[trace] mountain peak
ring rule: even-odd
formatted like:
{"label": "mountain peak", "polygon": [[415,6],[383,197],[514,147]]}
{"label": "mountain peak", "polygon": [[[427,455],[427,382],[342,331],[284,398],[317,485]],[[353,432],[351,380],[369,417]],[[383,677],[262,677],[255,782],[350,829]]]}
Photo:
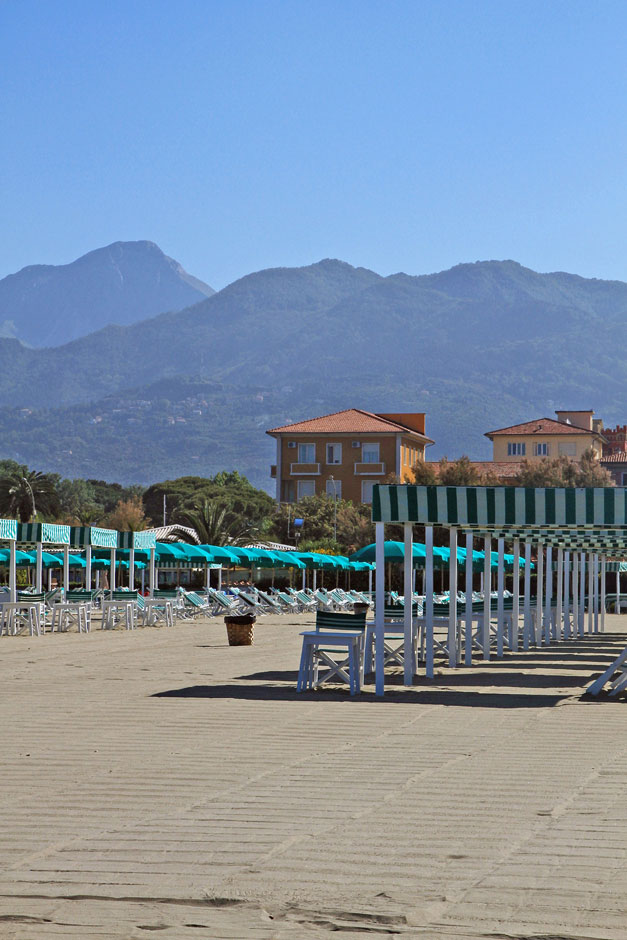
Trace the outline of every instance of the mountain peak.
{"label": "mountain peak", "polygon": [[187,273],[177,261],[169,257],[152,241],[142,240],[128,242],[120,241],[92,250],[69,264],[59,265],[30,265],[0,281],[0,336],[14,337],[31,346],[61,345],[109,324],[129,325],[163,312],[180,310],[209,297],[215,292],[207,284]]}

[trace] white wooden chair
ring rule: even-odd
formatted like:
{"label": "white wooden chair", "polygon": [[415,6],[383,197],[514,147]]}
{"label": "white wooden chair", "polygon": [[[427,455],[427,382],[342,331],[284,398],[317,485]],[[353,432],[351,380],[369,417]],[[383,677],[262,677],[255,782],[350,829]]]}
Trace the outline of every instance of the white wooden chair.
{"label": "white wooden chair", "polygon": [[365,614],[350,614],[325,611],[318,611],[316,618],[316,630],[301,633],[303,640],[297,688],[298,692],[319,687],[332,679],[336,679],[349,685],[351,695],[357,694],[361,689],[363,678],[363,648],[365,628]]}

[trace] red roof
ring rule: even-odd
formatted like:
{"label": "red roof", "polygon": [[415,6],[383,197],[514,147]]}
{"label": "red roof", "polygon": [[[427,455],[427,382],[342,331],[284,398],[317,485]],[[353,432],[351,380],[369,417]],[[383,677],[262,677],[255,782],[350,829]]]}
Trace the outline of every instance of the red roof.
{"label": "red roof", "polygon": [[339,412],[268,430],[267,434],[290,433],[395,433],[401,432],[411,434],[425,441],[430,441],[430,439],[416,431],[401,424],[360,409],[349,409]]}
{"label": "red roof", "polygon": [[515,434],[516,435],[539,434],[543,436],[557,434],[581,434],[599,436],[597,432],[578,427],[574,425],[561,422],[551,418],[544,417],[531,421],[485,433],[485,436],[490,438],[495,435]]}

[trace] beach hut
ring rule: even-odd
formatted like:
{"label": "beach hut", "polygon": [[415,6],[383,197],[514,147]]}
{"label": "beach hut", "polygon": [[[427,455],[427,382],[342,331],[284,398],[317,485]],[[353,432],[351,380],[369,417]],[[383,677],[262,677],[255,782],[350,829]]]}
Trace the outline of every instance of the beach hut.
{"label": "beach hut", "polygon": [[[516,626],[513,649],[518,645],[520,549],[524,542],[523,649],[527,643],[546,644],[583,631],[586,594],[586,567],[588,574],[588,632],[603,630],[605,578],[607,558],[622,560],[627,548],[627,490],[623,488],[559,488],[459,487],[380,484],[373,487],[372,517],[376,534],[376,692],[381,696],[384,691],[384,592],[385,524],[404,525],[404,576],[406,593],[410,594],[413,563],[413,524],[425,525],[426,568],[425,602],[426,674],[433,677],[433,525],[448,527],[450,551],[457,556],[458,533],[466,534],[467,561],[472,557],[473,539],[478,536],[484,540],[484,584],[483,615],[479,641],[483,658],[490,659],[492,610],[489,590],[493,539],[497,539],[497,655],[503,654],[505,541],[513,542],[513,605],[511,620]],[[457,666],[457,564],[451,567],[448,645],[449,665]],[[472,661],[472,564],[465,564],[465,663]],[[535,629],[532,620],[530,580],[532,547],[537,555]],[[411,608],[406,606],[404,623],[405,649],[411,650],[414,634]],[[417,665],[408,654],[404,660],[404,684],[412,685]],[[556,597],[553,604],[552,551],[557,553]],[[572,577],[565,576],[572,556]]]}
{"label": "beach hut", "polygon": [[118,532],[114,530],[88,526],[86,527],[71,527],[70,534],[70,545],[85,549],[85,586],[90,591],[92,584],[92,548],[108,549],[110,553],[110,579],[109,586],[111,590],[115,590],[116,578],[116,552],[118,544]]}
{"label": "beach hut", "polygon": [[70,526],[47,523],[19,523],[18,528],[18,542],[25,550],[32,545],[35,550],[35,591],[40,594],[43,590],[43,555],[44,545],[47,549],[60,548],[62,552],[63,586],[66,593],[69,588],[69,574],[70,568],[69,553],[71,530]]}
{"label": "beach hut", "polygon": [[[147,556],[149,568],[149,592],[151,597],[154,593],[155,585],[156,539],[155,531],[147,530],[143,531],[118,532],[118,549],[129,552],[128,562],[129,566],[129,589],[133,591],[136,565],[136,552],[140,552]],[[142,591],[144,588],[143,577],[142,579]]]}

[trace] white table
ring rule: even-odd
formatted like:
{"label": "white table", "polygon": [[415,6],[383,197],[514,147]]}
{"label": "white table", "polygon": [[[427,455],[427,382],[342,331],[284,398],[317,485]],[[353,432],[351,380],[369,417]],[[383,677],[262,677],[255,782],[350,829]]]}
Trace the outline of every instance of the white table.
{"label": "white table", "polygon": [[30,630],[30,635],[41,635],[42,624],[44,620],[44,602],[16,601],[18,602],[5,602],[0,605],[0,636],[5,632],[7,636],[17,634],[19,624],[28,625]]}
{"label": "white table", "polygon": [[56,627],[57,632],[67,632],[72,621],[77,623],[78,632],[90,632],[91,608],[91,603],[87,601],[85,602],[60,602],[52,606],[52,613],[51,632],[54,632]]}
{"label": "white table", "polygon": [[174,602],[168,599],[148,597],[144,599],[144,609],[142,612],[142,623],[145,625],[153,625],[160,621],[167,626],[174,626]]}
{"label": "white table", "polygon": [[114,629],[119,614],[121,620],[124,620],[126,629],[129,630],[135,629],[138,606],[137,601],[133,599],[127,600],[103,600],[102,607],[102,629]]}

